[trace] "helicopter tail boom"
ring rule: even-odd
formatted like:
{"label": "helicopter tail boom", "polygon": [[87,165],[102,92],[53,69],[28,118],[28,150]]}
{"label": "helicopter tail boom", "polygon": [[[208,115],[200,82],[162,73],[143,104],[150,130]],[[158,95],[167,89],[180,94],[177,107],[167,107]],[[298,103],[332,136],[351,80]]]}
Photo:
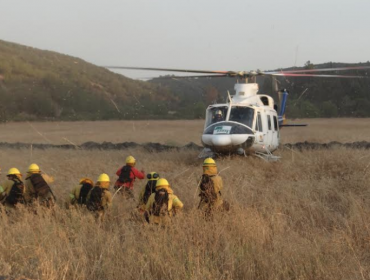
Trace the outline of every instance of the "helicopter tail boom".
{"label": "helicopter tail boom", "polygon": [[279,96],[280,106],[280,110],[278,114],[279,125],[282,126],[285,119],[285,116],[286,104],[288,96],[288,91],[285,89],[282,90],[278,92]]}

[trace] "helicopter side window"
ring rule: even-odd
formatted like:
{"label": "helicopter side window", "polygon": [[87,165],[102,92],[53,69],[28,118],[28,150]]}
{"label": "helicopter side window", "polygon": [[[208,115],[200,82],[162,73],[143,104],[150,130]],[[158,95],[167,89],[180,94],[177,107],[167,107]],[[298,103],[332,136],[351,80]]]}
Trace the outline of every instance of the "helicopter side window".
{"label": "helicopter side window", "polygon": [[257,113],[257,118],[255,130],[258,131],[263,132],[262,121],[260,112]]}
{"label": "helicopter side window", "polygon": [[275,116],[273,117],[274,125],[274,130],[277,131],[278,130],[278,126],[277,117]]}
{"label": "helicopter side window", "polygon": [[272,130],[271,123],[271,116],[269,115],[267,115],[268,123],[268,129],[271,130]]}
{"label": "helicopter side window", "polygon": [[229,120],[230,121],[238,122],[248,126],[248,127],[252,127],[253,122],[254,118],[254,109],[249,107],[241,107],[233,106],[231,109]]}
{"label": "helicopter side window", "polygon": [[262,102],[265,106],[268,106],[269,105],[269,101],[267,97],[265,96],[263,96],[260,98]]}

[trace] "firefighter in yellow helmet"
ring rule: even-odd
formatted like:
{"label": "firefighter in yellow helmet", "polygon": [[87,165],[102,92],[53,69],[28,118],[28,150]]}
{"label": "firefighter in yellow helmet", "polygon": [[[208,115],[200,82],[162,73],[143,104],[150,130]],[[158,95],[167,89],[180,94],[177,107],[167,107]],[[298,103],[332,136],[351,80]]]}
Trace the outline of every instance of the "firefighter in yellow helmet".
{"label": "firefighter in yellow helmet", "polygon": [[135,168],[136,163],[136,159],[132,156],[128,156],[126,159],[126,165],[117,170],[116,174],[118,177],[117,181],[115,182],[114,189],[116,190],[120,190],[123,195],[127,198],[135,199],[134,198],[133,190],[135,179],[144,179],[145,175],[145,171],[143,170],[139,171],[139,170]]}
{"label": "firefighter in yellow helmet", "polygon": [[203,173],[198,187],[199,189],[200,202],[198,208],[199,209],[205,212],[206,215],[210,215],[213,210],[225,208],[228,209],[228,204],[224,202],[221,195],[221,192],[223,188],[223,183],[222,178],[218,174],[216,162],[211,158],[206,158],[203,163]]}
{"label": "firefighter in yellow helmet", "polygon": [[146,205],[146,211],[144,214],[146,220],[151,223],[163,225],[167,224],[172,216],[174,216],[182,207],[183,209],[183,204],[180,200],[174,193],[167,180],[162,178],[157,181],[156,186],[156,192],[150,196]]}
{"label": "firefighter in yellow helmet", "polygon": [[146,204],[148,201],[148,200],[152,193],[155,193],[156,185],[156,184],[159,179],[159,174],[156,172],[151,172],[147,174],[147,179],[148,179],[147,183],[141,190],[139,196],[138,208],[140,212],[144,212],[145,210]]}
{"label": "firefighter in yellow helmet", "polygon": [[87,208],[91,211],[95,213],[97,218],[101,220],[103,219],[106,211],[111,207],[112,203],[112,195],[109,190],[110,184],[110,177],[104,173],[99,176],[95,185],[90,191],[87,196]]}
{"label": "firefighter in yellow helmet", "polygon": [[72,190],[69,195],[71,205],[80,205],[78,206],[86,205],[87,197],[88,194],[93,187],[94,185],[93,181],[89,178],[83,178],[79,180],[79,185]]}
{"label": "firefighter in yellow helmet", "polygon": [[29,166],[27,173],[25,182],[26,188],[26,192],[25,196],[27,202],[35,203],[36,202],[43,206],[50,208],[54,206],[56,199],[51,189],[49,184],[53,183],[54,179],[46,174],[41,172],[40,167],[34,163]]}
{"label": "firefighter in yellow helmet", "polygon": [[7,209],[11,209],[15,208],[17,204],[24,204],[25,202],[24,193],[25,195],[25,188],[24,184],[22,180],[22,175],[18,169],[13,167],[14,168],[10,168],[6,176],[7,176],[7,180],[2,184],[2,187],[0,187],[0,199]]}

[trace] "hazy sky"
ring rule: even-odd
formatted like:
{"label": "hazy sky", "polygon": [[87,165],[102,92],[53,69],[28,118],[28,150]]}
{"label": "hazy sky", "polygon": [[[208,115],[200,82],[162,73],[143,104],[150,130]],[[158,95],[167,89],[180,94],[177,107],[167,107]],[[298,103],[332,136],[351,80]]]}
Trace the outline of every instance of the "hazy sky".
{"label": "hazy sky", "polygon": [[[370,0],[333,1],[323,0],[300,1],[296,0],[257,0],[253,1],[245,0],[226,1],[221,0],[75,0],[0,0],[0,39],[71,55],[78,57],[98,65],[113,65],[182,68],[217,70],[247,70],[258,69],[265,70],[296,65],[301,66],[308,60],[314,63],[333,62],[364,62],[370,60]],[[155,76],[155,73],[139,73],[130,71],[123,74],[132,77]]]}

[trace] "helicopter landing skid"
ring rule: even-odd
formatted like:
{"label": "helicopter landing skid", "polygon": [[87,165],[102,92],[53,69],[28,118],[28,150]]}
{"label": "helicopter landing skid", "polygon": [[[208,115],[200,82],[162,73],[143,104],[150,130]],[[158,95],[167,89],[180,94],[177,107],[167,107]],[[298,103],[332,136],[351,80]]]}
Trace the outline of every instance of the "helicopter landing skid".
{"label": "helicopter landing skid", "polygon": [[259,152],[255,152],[255,154],[254,155],[268,162],[274,162],[279,161],[281,157],[280,156],[276,156],[271,153],[267,148],[265,148],[266,152],[267,153]]}
{"label": "helicopter landing skid", "polygon": [[204,148],[198,156],[199,159],[203,159],[211,157],[211,158],[215,157],[216,154],[210,149],[208,148]]}

